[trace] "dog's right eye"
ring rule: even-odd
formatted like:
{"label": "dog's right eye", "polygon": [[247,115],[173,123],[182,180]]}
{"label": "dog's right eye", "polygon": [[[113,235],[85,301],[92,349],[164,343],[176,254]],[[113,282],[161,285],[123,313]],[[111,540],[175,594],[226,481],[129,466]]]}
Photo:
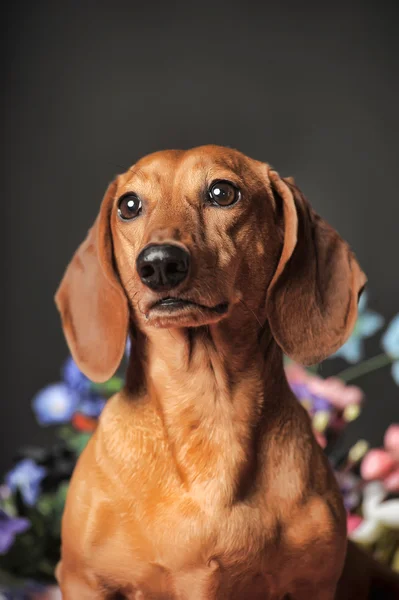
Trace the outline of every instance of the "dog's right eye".
{"label": "dog's right eye", "polygon": [[118,215],[121,219],[125,221],[130,220],[138,216],[141,212],[142,208],[142,204],[140,199],[133,193],[130,192],[125,194],[119,199],[118,206]]}

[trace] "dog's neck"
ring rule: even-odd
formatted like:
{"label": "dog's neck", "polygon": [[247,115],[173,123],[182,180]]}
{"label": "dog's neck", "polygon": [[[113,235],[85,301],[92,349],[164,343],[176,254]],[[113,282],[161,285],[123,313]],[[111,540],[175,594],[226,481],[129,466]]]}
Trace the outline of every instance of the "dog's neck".
{"label": "dog's neck", "polygon": [[[157,404],[182,482],[189,490],[210,502],[218,502],[228,505],[243,493],[248,482],[246,476],[253,468],[256,452],[257,434],[266,406],[276,401],[276,382],[284,383],[282,356],[267,328],[259,336],[259,325],[249,319],[234,326],[229,319],[214,325],[192,329],[155,330],[153,335],[149,334],[146,340],[146,358],[143,364],[146,395]],[[273,397],[267,392],[273,388]]]}

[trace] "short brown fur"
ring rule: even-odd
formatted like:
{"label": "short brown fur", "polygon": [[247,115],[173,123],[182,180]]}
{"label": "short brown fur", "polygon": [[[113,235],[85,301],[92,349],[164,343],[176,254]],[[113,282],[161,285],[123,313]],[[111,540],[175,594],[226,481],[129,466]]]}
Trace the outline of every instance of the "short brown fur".
{"label": "short brown fur", "polygon": [[[281,178],[275,170],[234,150],[215,146],[207,146],[185,151],[164,151],[145,157],[109,186],[94,225],[69,265],[56,296],[68,344],[79,367],[94,381],[104,381],[114,374],[123,355],[127,334],[133,342],[125,388],[108,402],[97,429],[77,464],[70,486],[62,528],[62,560],[57,570],[64,600],[87,600],[102,598],[205,600],[221,599],[240,600],[333,600],[344,565],[347,544],[344,507],[332,472],[312,433],[308,416],[291,393],[283,370],[283,352],[305,365],[324,359],[346,341],[356,321],[358,297],[367,281],[352,252],[335,231],[313,211],[293,180]],[[142,283],[136,269],[136,257],[147,244],[173,243],[189,250],[192,260],[190,275],[172,294],[209,308],[228,302],[227,314],[196,308],[169,314],[157,312],[153,303],[169,294],[154,293]],[[336,598],[365,600],[371,584],[363,574],[355,579],[350,563],[355,550],[351,547]],[[241,200],[227,209],[210,205],[206,191],[214,180],[229,180],[241,190]],[[124,223],[117,216],[117,200],[128,190],[139,195],[144,205],[141,216]]]}

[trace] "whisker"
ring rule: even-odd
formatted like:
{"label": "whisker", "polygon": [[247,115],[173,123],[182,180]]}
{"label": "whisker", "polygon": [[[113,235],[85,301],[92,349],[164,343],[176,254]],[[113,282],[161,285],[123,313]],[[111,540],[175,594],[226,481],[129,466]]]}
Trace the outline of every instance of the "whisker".
{"label": "whisker", "polygon": [[174,338],[174,336],[172,334],[170,329],[168,329],[168,331],[174,341],[177,342],[176,338]]}
{"label": "whisker", "polygon": [[240,301],[244,306],[245,308],[251,312],[259,325],[262,330],[262,325],[255,313],[241,298]]}

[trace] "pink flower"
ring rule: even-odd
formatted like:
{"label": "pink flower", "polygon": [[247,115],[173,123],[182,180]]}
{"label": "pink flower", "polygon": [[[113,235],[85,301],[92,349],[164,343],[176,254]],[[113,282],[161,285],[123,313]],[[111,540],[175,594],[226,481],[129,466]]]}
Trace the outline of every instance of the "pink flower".
{"label": "pink flower", "polygon": [[399,424],[392,424],[387,430],[384,437],[384,445],[387,450],[399,461]]}
{"label": "pink flower", "polygon": [[349,535],[362,523],[363,519],[358,515],[349,513],[347,516],[347,527],[348,535]]}
{"label": "pink flower", "polygon": [[361,389],[356,386],[346,384],[338,378],[332,377],[325,379],[315,376],[310,376],[308,382],[308,386],[310,391],[315,394],[321,395],[329,401],[336,409],[344,410],[348,405],[359,404],[363,401],[363,393]]}
{"label": "pink flower", "polygon": [[379,480],[383,482],[385,489],[392,492],[399,492],[399,424],[394,424],[389,427],[384,436],[384,448],[370,450],[363,459],[361,466],[361,476],[367,481]]}
{"label": "pink flower", "polygon": [[367,454],[363,460],[361,466],[361,475],[366,481],[370,481],[378,479],[383,479],[392,472],[396,462],[392,456],[389,453],[382,449],[372,449]]}
{"label": "pink flower", "polygon": [[294,363],[290,363],[285,368],[287,377],[290,384],[301,384],[306,385],[311,394],[322,397],[339,410],[344,410],[347,406],[355,404],[360,405],[364,396],[362,390],[356,386],[347,384],[338,378],[332,377],[325,379],[310,373],[300,366]]}

